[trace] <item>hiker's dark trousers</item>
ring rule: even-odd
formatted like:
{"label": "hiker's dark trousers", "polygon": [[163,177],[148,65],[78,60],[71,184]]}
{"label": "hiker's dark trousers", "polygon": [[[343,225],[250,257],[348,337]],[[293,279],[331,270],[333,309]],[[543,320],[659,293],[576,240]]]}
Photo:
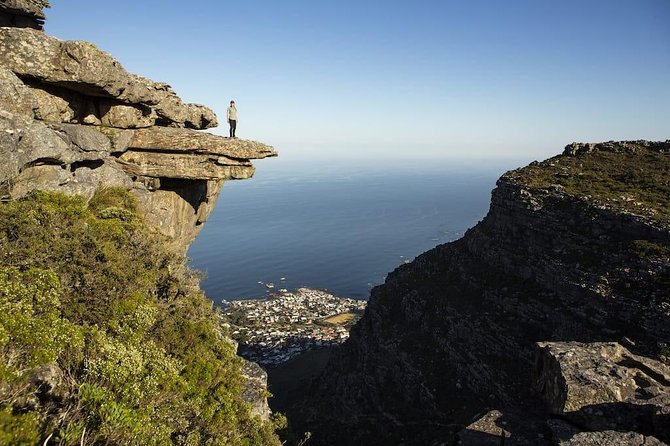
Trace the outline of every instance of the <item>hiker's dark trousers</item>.
{"label": "hiker's dark trousers", "polygon": [[235,137],[236,127],[236,120],[229,120],[230,130],[230,138]]}

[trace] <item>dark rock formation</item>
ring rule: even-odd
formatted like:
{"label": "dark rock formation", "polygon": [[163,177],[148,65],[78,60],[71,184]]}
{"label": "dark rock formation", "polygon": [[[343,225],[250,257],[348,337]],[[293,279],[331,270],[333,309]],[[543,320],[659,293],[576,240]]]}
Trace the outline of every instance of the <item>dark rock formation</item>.
{"label": "dark rock formation", "polygon": [[48,0],[0,0],[0,27],[10,27],[31,28],[39,30],[43,30],[45,15],[42,9],[50,7]]}
{"label": "dark rock formation", "polygon": [[[176,250],[184,252],[196,236],[212,209],[225,180],[250,178],[255,172],[251,160],[277,155],[273,148],[257,142],[225,138],[194,130],[217,126],[217,120],[213,111],[201,105],[183,103],[168,85],[143,78],[125,71],[118,61],[88,42],[59,40],[34,29],[0,27],[0,156],[4,160],[0,167],[0,195],[4,199],[19,198],[34,189],[53,190],[90,197],[99,187],[124,186],[137,193],[146,220],[174,239]],[[0,9],[39,14],[46,2],[19,0],[0,3]]]}
{"label": "dark rock formation", "polygon": [[[567,146],[566,154],[507,173],[498,181],[487,217],[458,241],[436,247],[389,274],[384,285],[374,288],[364,317],[352,330],[350,339],[331,359],[324,373],[312,386],[308,397],[288,412],[298,430],[312,431],[314,444],[438,445],[460,440],[462,444],[511,444],[579,444],[602,444],[601,438],[616,439],[614,444],[651,444],[653,438],[668,442],[668,397],[667,368],[657,361],[670,338],[670,143],[631,142]],[[558,431],[550,420],[567,424],[572,431]]]}

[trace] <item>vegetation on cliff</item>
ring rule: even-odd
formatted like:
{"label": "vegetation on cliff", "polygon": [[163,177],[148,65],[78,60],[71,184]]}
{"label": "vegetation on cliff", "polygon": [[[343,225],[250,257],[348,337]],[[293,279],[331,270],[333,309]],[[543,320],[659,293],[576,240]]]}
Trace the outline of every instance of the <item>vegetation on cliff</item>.
{"label": "vegetation on cliff", "polygon": [[661,148],[651,146],[645,141],[620,143],[610,149],[606,142],[601,144],[602,148],[576,156],[560,155],[509,173],[509,175],[527,186],[539,189],[554,189],[582,198],[595,205],[605,206],[618,212],[625,212],[647,217],[664,222],[670,222],[670,172],[667,160],[667,143],[657,143]]}
{"label": "vegetation on cliff", "polygon": [[120,188],[102,190],[87,204],[83,198],[36,191],[23,199],[0,205],[0,444],[37,444],[49,439],[49,444],[231,444],[236,445],[279,444],[274,432],[276,425],[252,416],[249,405],[240,398],[244,380],[234,344],[221,332],[218,316],[197,286],[197,281],[178,258],[165,249],[165,238],[146,226],[138,215],[134,198]]}

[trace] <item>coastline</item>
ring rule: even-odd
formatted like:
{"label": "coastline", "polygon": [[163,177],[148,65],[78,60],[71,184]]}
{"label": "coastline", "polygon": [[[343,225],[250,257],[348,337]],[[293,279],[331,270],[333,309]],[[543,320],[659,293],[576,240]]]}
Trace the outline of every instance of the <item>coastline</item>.
{"label": "coastline", "polygon": [[367,304],[366,301],[336,296],[326,291],[308,288],[299,288],[295,291],[281,290],[265,298],[250,300],[229,300],[222,313],[223,324],[229,329],[231,337],[239,343],[238,354],[248,360],[258,363],[266,368],[280,365],[305,352],[339,345],[349,337],[349,329],[360,319]]}

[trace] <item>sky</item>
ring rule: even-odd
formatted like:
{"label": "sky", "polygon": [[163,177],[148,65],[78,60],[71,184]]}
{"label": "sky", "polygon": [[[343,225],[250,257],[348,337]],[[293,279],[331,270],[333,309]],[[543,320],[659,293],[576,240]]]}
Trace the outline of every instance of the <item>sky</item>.
{"label": "sky", "polygon": [[467,0],[416,1],[338,0],[197,1],[119,0],[104,2],[85,0],[53,0],[47,14],[46,33],[64,39],[88,40],[118,59],[128,71],[169,84],[187,102],[206,104],[218,114],[221,124],[213,133],[227,134],[225,114],[229,100],[235,99],[239,111],[238,136],[262,141],[275,146],[283,157],[356,159],[361,157],[399,159],[465,158],[480,159],[542,159],[559,153],[567,143],[631,139],[666,140],[670,133],[670,0]]}

